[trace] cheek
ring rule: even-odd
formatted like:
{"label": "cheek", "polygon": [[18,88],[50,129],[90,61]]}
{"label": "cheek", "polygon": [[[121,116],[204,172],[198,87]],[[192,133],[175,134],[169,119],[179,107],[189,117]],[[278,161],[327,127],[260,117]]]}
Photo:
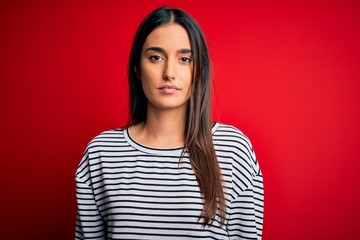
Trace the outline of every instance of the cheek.
{"label": "cheek", "polygon": [[185,90],[186,92],[187,99],[189,99],[191,95],[192,83],[191,76],[188,81],[186,83],[184,87],[187,89]]}
{"label": "cheek", "polygon": [[158,71],[157,67],[154,67],[153,65],[146,63],[141,62],[140,67],[140,74],[141,78],[139,78],[143,81],[150,81],[155,77],[158,75]]}
{"label": "cheek", "polygon": [[140,77],[140,79],[144,93],[147,99],[149,99],[149,96],[150,98],[152,94],[152,90],[154,87],[154,76],[153,69],[149,68],[148,68],[145,66],[141,66]]}
{"label": "cheek", "polygon": [[187,89],[189,95],[189,97],[191,93],[192,77],[192,71],[190,70],[191,71],[186,71],[186,72],[183,79],[185,80],[185,85]]}
{"label": "cheek", "polygon": [[146,96],[148,95],[151,89],[151,83],[150,79],[149,79],[147,74],[142,74],[141,77],[141,82],[143,90]]}

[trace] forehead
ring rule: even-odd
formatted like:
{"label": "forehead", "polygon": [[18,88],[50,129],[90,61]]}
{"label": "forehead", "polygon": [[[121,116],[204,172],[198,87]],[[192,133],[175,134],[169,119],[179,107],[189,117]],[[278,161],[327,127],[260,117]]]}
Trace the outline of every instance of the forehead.
{"label": "forehead", "polygon": [[188,34],[185,28],[178,24],[174,23],[169,23],[160,26],[154,29],[148,36],[144,44],[144,47],[155,46],[161,47],[166,49],[170,49],[172,48],[177,49],[186,48],[190,49],[191,48],[190,39]]}

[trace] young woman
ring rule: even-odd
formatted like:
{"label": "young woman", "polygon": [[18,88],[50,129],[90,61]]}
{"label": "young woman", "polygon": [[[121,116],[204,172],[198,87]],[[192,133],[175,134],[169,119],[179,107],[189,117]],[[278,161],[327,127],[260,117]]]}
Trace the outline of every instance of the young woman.
{"label": "young woman", "polygon": [[144,19],[137,32],[131,49],[129,69],[130,105],[131,110],[129,123],[126,128],[103,132],[90,142],[76,172],[78,211],[76,229],[76,239],[260,239],[262,235],[263,203],[263,184],[261,172],[250,142],[242,132],[232,126],[212,122],[211,117],[210,80],[209,58],[202,31],[191,16],[179,9],[159,8],[152,12]]}

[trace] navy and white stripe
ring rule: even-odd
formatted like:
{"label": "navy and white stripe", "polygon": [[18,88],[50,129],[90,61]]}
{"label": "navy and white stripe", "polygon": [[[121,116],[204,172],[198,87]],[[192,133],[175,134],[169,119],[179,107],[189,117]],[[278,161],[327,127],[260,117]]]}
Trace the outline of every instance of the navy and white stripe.
{"label": "navy and white stripe", "polygon": [[76,178],[78,209],[75,239],[220,239],[261,239],[263,218],[263,184],[261,172],[250,142],[242,132],[232,126],[216,123],[213,127],[213,138],[215,149],[220,166],[222,170],[227,209],[227,216],[225,225],[221,227],[217,217],[211,227],[203,227],[199,218],[203,205],[197,182],[191,167],[188,155],[179,163],[179,158],[182,152],[182,148],[168,149],[156,149],[143,146],[132,140],[127,128],[104,132],[93,139],[88,146],[76,172]]}

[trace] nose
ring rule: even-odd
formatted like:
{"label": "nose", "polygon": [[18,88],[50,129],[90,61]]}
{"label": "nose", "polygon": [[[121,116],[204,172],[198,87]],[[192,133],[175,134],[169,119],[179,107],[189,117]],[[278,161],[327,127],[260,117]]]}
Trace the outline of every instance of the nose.
{"label": "nose", "polygon": [[175,80],[175,69],[174,62],[170,60],[167,60],[165,64],[165,66],[163,74],[163,80],[169,81],[174,80]]}

